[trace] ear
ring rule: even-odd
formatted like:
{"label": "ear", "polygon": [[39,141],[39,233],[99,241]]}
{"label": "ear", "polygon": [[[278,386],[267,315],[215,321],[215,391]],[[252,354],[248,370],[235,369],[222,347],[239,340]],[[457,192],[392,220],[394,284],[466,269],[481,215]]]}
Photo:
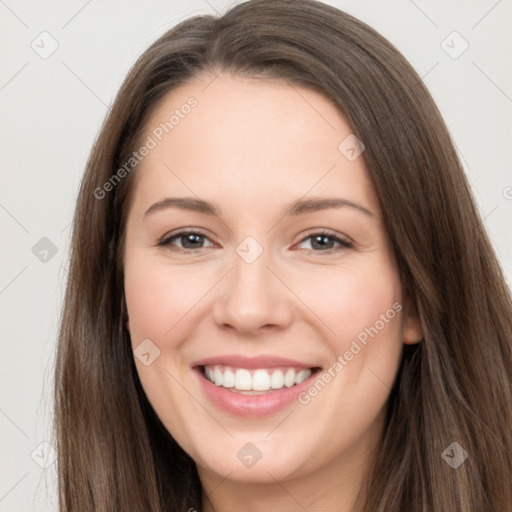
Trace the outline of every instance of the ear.
{"label": "ear", "polygon": [[404,312],[404,321],[402,333],[403,344],[414,344],[420,342],[423,337],[423,331],[420,319],[416,305],[414,301],[410,296],[406,296]]}

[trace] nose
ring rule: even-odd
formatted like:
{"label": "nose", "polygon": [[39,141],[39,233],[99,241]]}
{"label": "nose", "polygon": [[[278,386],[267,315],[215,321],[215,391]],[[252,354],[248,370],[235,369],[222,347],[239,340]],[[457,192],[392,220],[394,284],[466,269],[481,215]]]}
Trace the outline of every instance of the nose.
{"label": "nose", "polygon": [[292,323],[293,309],[293,295],[284,283],[282,277],[272,268],[272,264],[264,251],[260,257],[250,264],[236,254],[233,260],[234,267],[225,278],[218,289],[218,293],[213,307],[215,323],[222,329],[230,329],[245,335],[251,334],[256,335],[261,331],[268,332],[269,329],[278,330],[284,329]]}

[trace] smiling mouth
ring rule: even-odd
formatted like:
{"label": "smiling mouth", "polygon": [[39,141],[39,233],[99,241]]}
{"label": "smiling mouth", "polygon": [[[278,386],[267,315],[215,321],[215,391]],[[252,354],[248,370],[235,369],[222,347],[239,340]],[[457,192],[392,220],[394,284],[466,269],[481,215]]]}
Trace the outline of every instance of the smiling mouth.
{"label": "smiling mouth", "polygon": [[254,369],[239,368],[222,365],[204,365],[196,367],[204,378],[213,384],[235,393],[247,395],[261,395],[279,391],[290,388],[302,383],[321,370],[320,367],[303,368],[287,367],[266,368]]}

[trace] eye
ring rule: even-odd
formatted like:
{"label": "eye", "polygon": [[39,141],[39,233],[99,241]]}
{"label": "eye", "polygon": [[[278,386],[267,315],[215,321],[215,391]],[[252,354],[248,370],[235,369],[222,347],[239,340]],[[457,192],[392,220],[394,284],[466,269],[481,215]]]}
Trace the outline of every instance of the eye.
{"label": "eye", "polygon": [[[175,248],[178,250],[191,251],[204,248],[203,243],[206,240],[210,241],[207,236],[199,232],[189,230],[191,231],[181,231],[163,239],[157,244],[160,246],[169,246],[169,248]],[[179,241],[181,245],[176,246],[174,243],[175,241]],[[212,246],[213,244],[209,245]]]}
{"label": "eye", "polygon": [[[199,231],[187,230],[183,230],[168,236],[164,237],[157,245],[184,252],[191,252],[208,247],[214,246],[209,238]],[[314,252],[331,253],[353,247],[353,243],[325,230],[318,232],[314,232],[303,238],[299,245],[309,241],[309,247],[304,248]],[[205,241],[211,242],[209,246],[204,245]],[[336,243],[339,247],[334,247]],[[179,242],[178,246],[175,242]]]}
{"label": "eye", "polygon": [[[335,252],[353,247],[353,243],[325,230],[321,230],[323,231],[311,233],[299,243],[309,242],[310,247],[306,247],[307,250],[312,250],[315,252],[321,252],[328,253]],[[333,247],[337,243],[339,247]]]}

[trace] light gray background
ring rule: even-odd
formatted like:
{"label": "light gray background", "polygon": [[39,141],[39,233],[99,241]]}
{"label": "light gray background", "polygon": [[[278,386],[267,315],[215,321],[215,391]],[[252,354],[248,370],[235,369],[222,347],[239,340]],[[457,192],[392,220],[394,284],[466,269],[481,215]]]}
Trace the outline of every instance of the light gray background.
{"label": "light gray background", "polygon": [[[0,222],[2,233],[2,263],[0,267],[0,304],[2,341],[0,359],[0,511],[57,511],[55,468],[49,443],[52,411],[51,387],[58,318],[66,278],[70,227],[78,186],[91,145],[125,74],[138,56],[160,35],[181,20],[195,14],[222,12],[232,3],[224,1],[112,1],[102,0],[56,1],[0,0],[0,119],[1,155]],[[512,69],[510,65],[512,34],[510,30],[512,7],[511,0],[413,0],[341,0],[326,2],[350,13],[377,29],[402,51],[423,78],[438,104],[456,144],[468,174],[485,222],[510,284],[512,280],[512,152]],[[32,248],[45,236],[58,248],[55,256],[34,253]],[[42,52],[51,49],[51,38],[39,35],[46,30],[59,45],[56,51],[44,60],[30,45]],[[452,32],[457,31],[470,46],[461,56],[454,58],[465,42]]]}

